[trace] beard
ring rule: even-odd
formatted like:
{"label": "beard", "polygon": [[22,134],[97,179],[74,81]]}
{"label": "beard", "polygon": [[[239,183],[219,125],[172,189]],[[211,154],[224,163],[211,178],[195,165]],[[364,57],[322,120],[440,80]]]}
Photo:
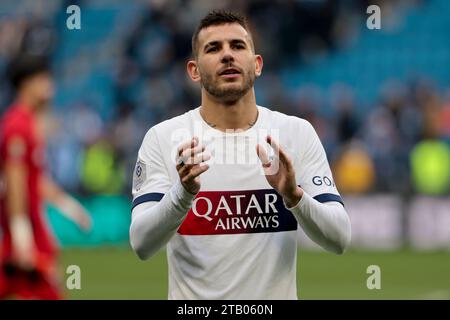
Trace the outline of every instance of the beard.
{"label": "beard", "polygon": [[210,95],[214,97],[214,98],[227,104],[233,104],[248,93],[248,92],[253,86],[256,78],[254,70],[249,70],[246,74],[242,73],[242,85],[239,87],[233,87],[221,88],[219,85],[219,80],[214,80],[213,76],[209,74],[205,74],[202,72],[200,72],[201,78],[201,84]]}

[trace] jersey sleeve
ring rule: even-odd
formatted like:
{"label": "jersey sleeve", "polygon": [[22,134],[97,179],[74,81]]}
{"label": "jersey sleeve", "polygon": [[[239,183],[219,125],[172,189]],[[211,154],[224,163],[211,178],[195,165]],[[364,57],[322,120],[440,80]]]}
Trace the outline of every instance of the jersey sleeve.
{"label": "jersey sleeve", "polygon": [[155,130],[152,128],[147,133],[139,150],[136,164],[134,169],[133,176],[132,192],[133,200],[132,208],[133,208],[142,203],[153,201],[160,201],[164,195],[164,194],[168,192],[172,185],[169,176],[167,168],[164,162],[162,153]]}
{"label": "jersey sleeve", "polygon": [[316,132],[310,123],[306,121],[306,125],[303,131],[304,137],[305,137],[303,145],[304,152],[300,159],[296,169],[297,175],[297,180],[301,188],[312,197],[316,200],[322,203],[331,201],[335,201],[344,204],[335,184],[325,151],[321,142]]}

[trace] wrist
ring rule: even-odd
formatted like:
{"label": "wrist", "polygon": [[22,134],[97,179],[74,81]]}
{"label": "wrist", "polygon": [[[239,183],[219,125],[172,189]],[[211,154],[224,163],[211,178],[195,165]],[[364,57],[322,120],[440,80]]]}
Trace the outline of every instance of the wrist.
{"label": "wrist", "polygon": [[191,195],[195,195],[200,191],[196,189],[197,190],[192,190],[187,186],[185,184],[181,183],[185,191]]}
{"label": "wrist", "polygon": [[10,228],[12,244],[15,250],[22,252],[30,252],[33,245],[33,230],[29,218],[24,214],[13,214],[10,219]]}
{"label": "wrist", "polygon": [[287,208],[291,208],[295,206],[296,206],[303,196],[303,191],[298,185],[295,190],[290,194],[289,195],[283,196],[283,200]]}
{"label": "wrist", "polygon": [[198,192],[194,193],[193,193],[180,181],[176,184],[175,189],[175,193],[179,200],[190,200],[194,199]]}

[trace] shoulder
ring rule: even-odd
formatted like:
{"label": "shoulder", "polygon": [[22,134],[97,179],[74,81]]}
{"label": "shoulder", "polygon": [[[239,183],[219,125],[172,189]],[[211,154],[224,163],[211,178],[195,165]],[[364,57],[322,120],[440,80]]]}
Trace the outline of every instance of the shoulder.
{"label": "shoulder", "polygon": [[142,148],[146,150],[153,149],[153,151],[156,145],[159,148],[163,149],[170,144],[172,140],[176,139],[178,135],[186,135],[186,132],[189,132],[192,125],[192,114],[193,110],[184,113],[180,115],[161,122],[149,128],[149,129],[145,135],[142,144]]}
{"label": "shoulder", "polygon": [[265,109],[268,115],[267,120],[268,126],[272,132],[272,137],[278,137],[280,144],[284,149],[297,163],[301,163],[306,154],[313,153],[322,145],[316,131],[310,122],[305,119],[293,115],[289,115],[276,111]]}
{"label": "shoulder", "polygon": [[177,129],[184,128],[188,127],[190,125],[192,117],[191,112],[192,114],[192,110],[191,110],[182,114],[166,120],[159,123],[154,126],[150,129],[159,134],[165,134],[170,133]]}
{"label": "shoulder", "polygon": [[260,106],[260,110],[261,110],[267,114],[268,122],[271,126],[275,128],[279,128],[281,132],[288,134],[300,135],[304,136],[305,134],[309,135],[315,133],[315,131],[311,123],[305,119],[293,115],[289,115],[278,111],[271,110],[265,107]]}
{"label": "shoulder", "polygon": [[5,113],[1,119],[1,130],[4,135],[17,134],[28,135],[30,131],[31,119],[27,114],[16,108],[9,108]]}
{"label": "shoulder", "polygon": [[179,115],[161,122],[151,127],[147,132],[146,136],[155,136],[159,138],[167,137],[174,133],[175,131],[188,128],[190,127],[192,116],[192,110]]}

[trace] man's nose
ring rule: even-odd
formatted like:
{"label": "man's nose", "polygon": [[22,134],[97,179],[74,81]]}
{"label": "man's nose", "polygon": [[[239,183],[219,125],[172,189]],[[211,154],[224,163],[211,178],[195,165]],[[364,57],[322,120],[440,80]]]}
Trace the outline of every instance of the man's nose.
{"label": "man's nose", "polygon": [[234,61],[234,57],[232,52],[230,48],[225,46],[223,54],[221,61],[223,63],[227,63],[232,62]]}

